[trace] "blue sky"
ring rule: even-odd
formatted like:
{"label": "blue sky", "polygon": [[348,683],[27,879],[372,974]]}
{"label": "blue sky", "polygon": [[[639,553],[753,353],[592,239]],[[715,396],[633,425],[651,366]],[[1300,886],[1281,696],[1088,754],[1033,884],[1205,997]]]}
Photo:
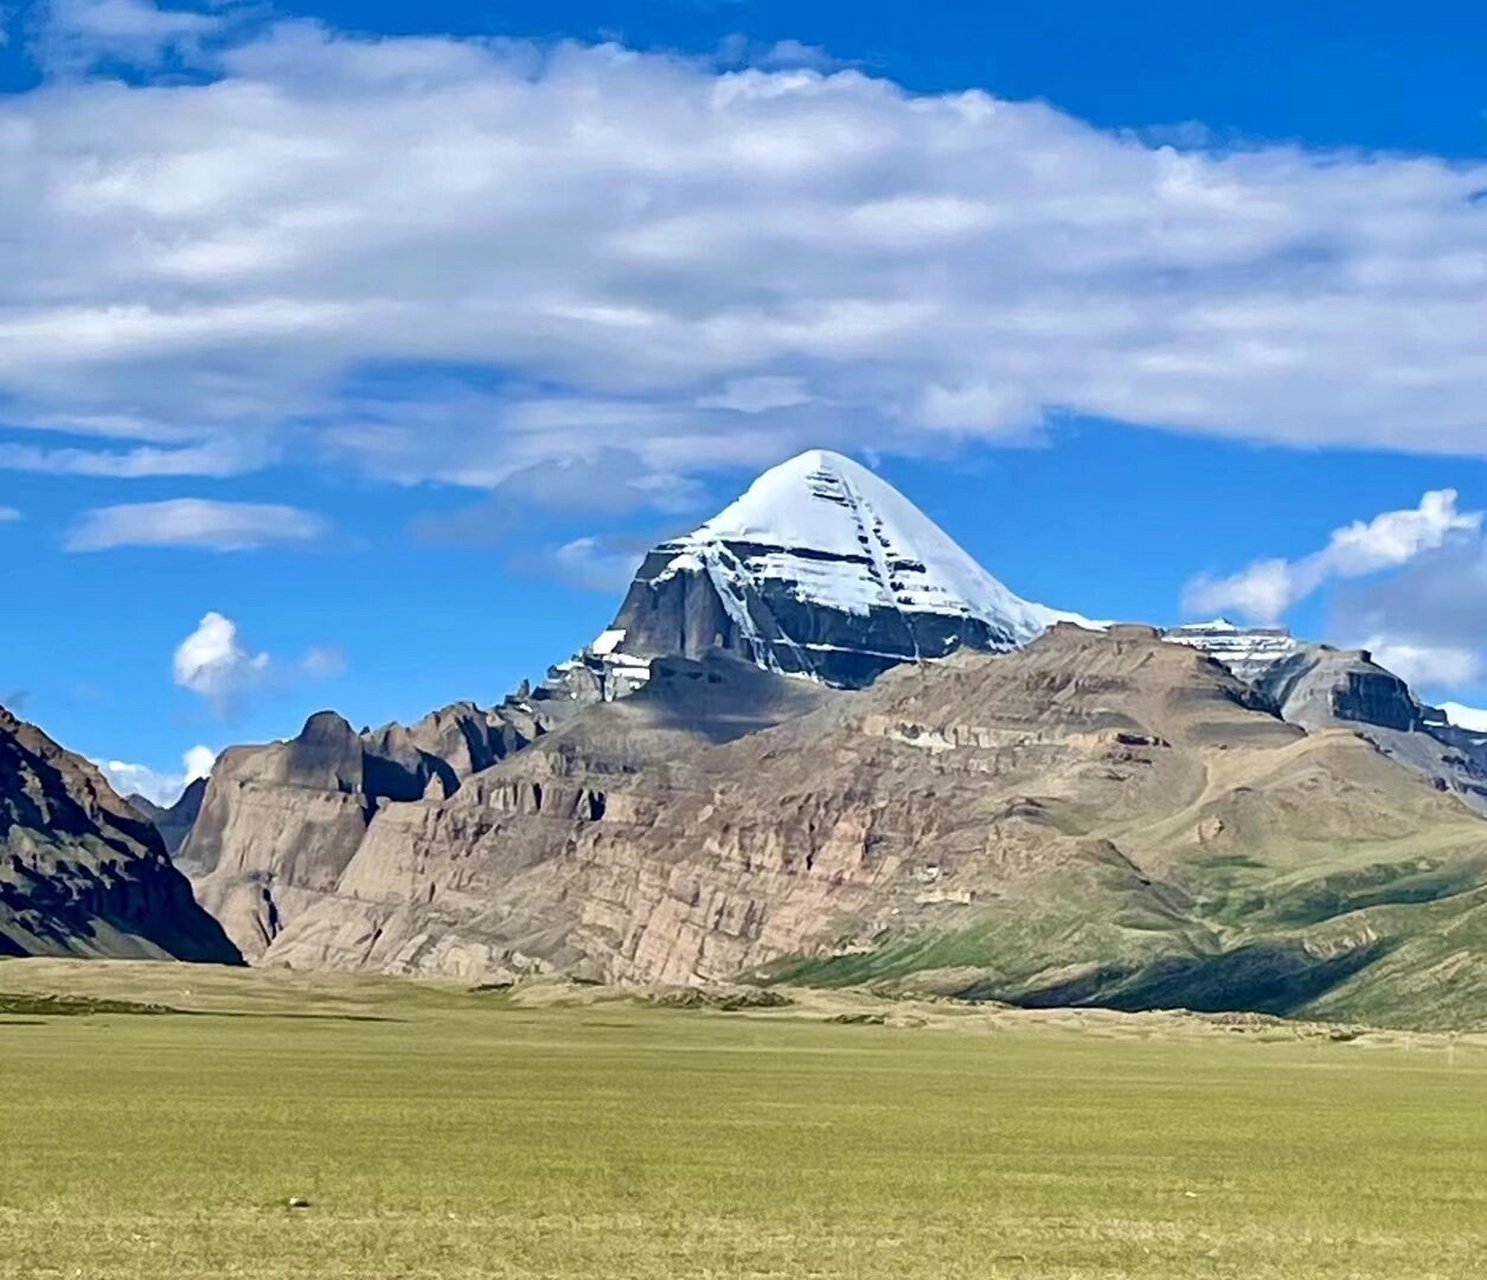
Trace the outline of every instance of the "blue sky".
{"label": "blue sky", "polygon": [[669,0],[635,4],[154,6],[143,0],[58,0],[13,11],[0,63],[0,517],[0,559],[11,606],[0,628],[0,695],[76,750],[173,774],[187,749],[283,736],[326,704],[362,723],[411,718],[460,697],[490,701],[591,638],[610,618],[634,549],[709,515],[768,463],[815,444],[865,456],[1020,594],[1093,615],[1175,621],[1208,604],[1340,643],[1377,643],[1430,697],[1482,701],[1487,572],[1479,518],[1487,493],[1487,18],[1473,5],[1356,3],[867,5]]}

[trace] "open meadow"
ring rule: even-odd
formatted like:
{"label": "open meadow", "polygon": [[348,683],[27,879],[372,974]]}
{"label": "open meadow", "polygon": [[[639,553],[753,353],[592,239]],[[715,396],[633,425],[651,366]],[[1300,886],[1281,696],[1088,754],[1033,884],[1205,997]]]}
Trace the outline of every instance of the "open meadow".
{"label": "open meadow", "polygon": [[[147,965],[0,961],[0,1278],[101,1280],[548,1277],[1243,1277],[1478,1277],[1487,1251],[1487,1047],[1479,1040],[1256,1025],[1236,1028],[1174,1015],[980,1012],[947,1005],[808,993],[782,1009],[680,1008],[551,984],[502,993],[372,979]],[[95,1000],[191,1011],[145,1013]]]}

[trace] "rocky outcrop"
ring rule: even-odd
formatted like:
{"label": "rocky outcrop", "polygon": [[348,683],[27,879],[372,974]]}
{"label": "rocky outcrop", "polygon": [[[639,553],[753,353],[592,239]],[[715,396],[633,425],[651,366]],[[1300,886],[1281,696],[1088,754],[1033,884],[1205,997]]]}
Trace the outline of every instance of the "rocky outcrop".
{"label": "rocky outcrop", "polygon": [[1303,642],[1278,629],[1244,629],[1219,620],[1168,630],[1165,639],[1206,652],[1252,686],[1286,720],[1312,731],[1345,727],[1361,735],[1394,761],[1426,777],[1437,789],[1453,792],[1478,811],[1487,812],[1487,741],[1449,725],[1442,714],[1421,704],[1404,680],[1375,662],[1371,653]]}
{"label": "rocky outcrop", "polygon": [[[971,655],[891,672],[864,693],[816,691],[816,705],[777,705],[768,728],[736,717],[762,687],[728,691],[733,675],[772,679],[735,662],[672,663],[631,699],[595,706],[466,783],[454,797],[382,805],[341,874],[272,939],[264,962],[496,978],[554,968],[613,982],[682,983],[761,975],[828,981],[883,980],[932,968],[967,972],[965,992],[1018,1001],[1293,1009],[1361,976],[1416,918],[1427,862],[1434,909],[1487,883],[1481,820],[1350,732],[1287,725],[1250,686],[1201,653],[1162,643],[1151,629],[1115,628],[1107,636],[1063,626],[1013,655]],[[717,713],[700,717],[691,698],[715,688]],[[776,680],[783,698],[813,685]]]}
{"label": "rocky outcrop", "polygon": [[1311,730],[1349,722],[1406,734],[1423,730],[1424,718],[1421,706],[1403,679],[1375,663],[1365,650],[1341,650],[1319,645],[1297,645],[1290,654],[1269,665],[1252,680],[1256,687],[1273,702],[1284,718]]}
{"label": "rocky outcrop", "polygon": [[231,748],[216,761],[197,819],[176,860],[193,878],[201,901],[217,917],[246,956],[258,957],[280,931],[316,898],[334,890],[379,809],[388,803],[440,800],[457,794],[466,779],[536,740],[552,724],[573,713],[576,703],[513,698],[494,710],[463,702],[437,711],[411,726],[396,724],[359,732],[333,711],[312,715],[296,739],[264,746]]}
{"label": "rocky outcrop", "polygon": [[94,765],[62,749],[39,730],[0,708],[0,955],[66,955],[119,958],[165,958],[235,964],[242,959],[214,920],[196,904],[187,879],[174,867],[155,828],[114,792]]}
{"label": "rocky outcrop", "polygon": [[190,782],[176,802],[169,806],[161,806],[138,794],[132,794],[127,798],[129,803],[157,829],[169,855],[174,857],[188,836],[200,813],[207,786],[207,778],[198,778]]}

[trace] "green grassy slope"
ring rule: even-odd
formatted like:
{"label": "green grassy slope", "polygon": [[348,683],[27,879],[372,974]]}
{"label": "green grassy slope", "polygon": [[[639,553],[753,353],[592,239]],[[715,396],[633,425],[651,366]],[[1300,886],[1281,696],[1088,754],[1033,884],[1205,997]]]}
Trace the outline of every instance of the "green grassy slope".
{"label": "green grassy slope", "polygon": [[574,1007],[527,1008],[505,995],[348,979],[109,965],[49,969],[0,963],[0,990],[58,990],[240,1015],[0,1017],[0,1277],[147,1280],[213,1276],[261,1280],[513,1277],[1091,1277],[1374,1278],[1474,1276],[1487,1249],[1487,1048],[1426,1038],[1345,1042],[1187,1028],[1179,1019],[1067,1013],[966,1016],[963,1031],[826,1024],[796,1008],[750,1016],[640,1007],[600,994]]}

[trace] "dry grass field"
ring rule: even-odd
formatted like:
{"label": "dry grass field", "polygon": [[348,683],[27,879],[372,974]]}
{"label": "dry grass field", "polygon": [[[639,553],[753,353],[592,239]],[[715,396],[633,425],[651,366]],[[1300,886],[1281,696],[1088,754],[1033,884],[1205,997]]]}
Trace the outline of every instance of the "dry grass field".
{"label": "dry grass field", "polygon": [[1478,1277],[1487,1251],[1487,1046],[1467,1038],[1366,1034],[1346,1039],[1289,1025],[1234,1029],[1172,1015],[1025,1014],[807,993],[786,1009],[729,1011],[669,1007],[555,986],[501,994],[389,981],[141,965],[0,962],[0,1278],[96,1280],[599,1277],[1187,1278]]}

